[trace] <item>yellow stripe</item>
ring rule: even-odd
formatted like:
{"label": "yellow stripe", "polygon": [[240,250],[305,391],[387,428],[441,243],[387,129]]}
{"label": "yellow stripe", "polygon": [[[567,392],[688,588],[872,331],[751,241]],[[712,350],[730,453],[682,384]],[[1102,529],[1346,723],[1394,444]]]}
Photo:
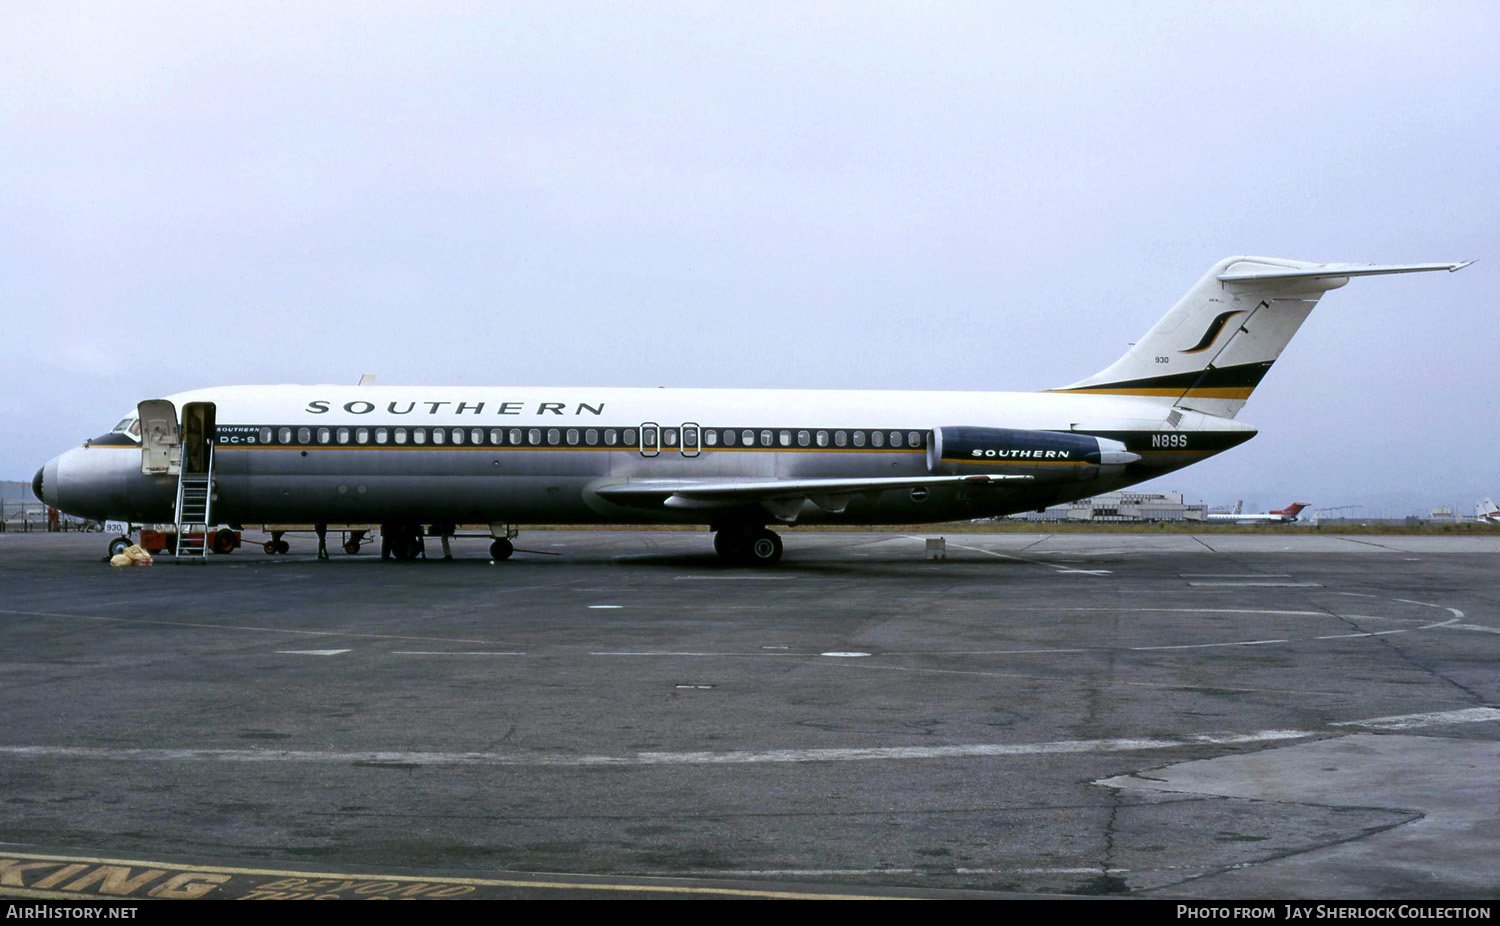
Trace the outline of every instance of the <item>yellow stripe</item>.
{"label": "yellow stripe", "polygon": [[[339,873],[210,866],[79,856],[63,856],[8,852],[0,852],[3,857],[38,861],[79,862],[92,864],[167,869],[172,871],[217,874],[307,878],[318,880],[342,879],[346,880],[363,879],[391,882],[422,883],[483,887],[536,888],[571,890],[593,890],[632,893],[663,893],[785,899],[838,899],[861,900],[906,899],[864,895],[799,892],[729,888],[698,887],[674,885],[628,884],[582,881],[534,881],[514,879],[488,879],[453,877]],[[37,895],[60,898],[93,897],[104,899],[106,895],[87,895],[80,893],[55,893],[37,891]],[[565,873],[550,873],[567,877],[589,877]],[[108,896],[114,900],[129,899],[121,896]],[[5,888],[7,894],[18,889]]]}
{"label": "yellow stripe", "polygon": [[1224,387],[1183,389],[1179,387],[1175,388],[1125,388],[1102,386],[1070,389],[1046,390],[1050,392],[1059,393],[1162,397],[1175,397],[1180,396],[1198,398],[1225,399],[1247,399],[1253,391],[1253,387]]}

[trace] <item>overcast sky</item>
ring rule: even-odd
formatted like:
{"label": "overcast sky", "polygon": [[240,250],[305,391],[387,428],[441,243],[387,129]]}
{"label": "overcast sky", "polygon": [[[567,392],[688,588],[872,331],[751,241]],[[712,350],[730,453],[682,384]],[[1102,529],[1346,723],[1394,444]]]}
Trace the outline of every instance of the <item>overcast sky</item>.
{"label": "overcast sky", "polygon": [[1220,257],[1243,253],[1321,261],[1395,262],[1481,259],[1464,272],[1356,280],[1326,297],[1239,417],[1262,430],[1252,443],[1147,486],[1264,510],[1294,500],[1395,512],[1500,495],[1500,253],[1500,3],[1388,3],[566,4],[519,4],[10,4],[0,36],[0,423],[0,477],[26,480],[47,459],[110,426],[139,400],[211,384],[299,382],[463,383],[1031,390],[1066,384],[1108,366]]}

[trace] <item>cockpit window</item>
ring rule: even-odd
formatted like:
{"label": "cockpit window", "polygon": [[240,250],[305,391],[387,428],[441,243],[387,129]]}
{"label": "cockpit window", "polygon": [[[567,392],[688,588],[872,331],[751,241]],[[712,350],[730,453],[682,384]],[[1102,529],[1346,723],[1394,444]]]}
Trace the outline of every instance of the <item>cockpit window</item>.
{"label": "cockpit window", "polygon": [[138,416],[132,416],[121,420],[110,432],[125,434],[136,440],[140,440],[140,422]]}

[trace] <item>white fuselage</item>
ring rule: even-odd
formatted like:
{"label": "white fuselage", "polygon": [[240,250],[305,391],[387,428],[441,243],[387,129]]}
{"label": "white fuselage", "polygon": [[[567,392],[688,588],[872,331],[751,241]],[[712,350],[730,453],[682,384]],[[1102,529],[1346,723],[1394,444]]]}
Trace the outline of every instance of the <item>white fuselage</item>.
{"label": "white fuselage", "polygon": [[[1130,397],[1051,393],[669,389],[569,387],[442,387],[284,385],[210,388],[167,397],[178,411],[196,403],[211,403],[215,515],[221,523],[573,523],[710,522],[723,514],[607,501],[597,491],[623,482],[914,477],[930,472],[933,429],[954,426],[1097,435],[1122,443],[1141,458],[1128,466],[1049,466],[1050,460],[988,460],[986,472],[1024,471],[1035,475],[990,487],[951,486],[929,491],[867,492],[837,512],[811,505],[797,520],[855,523],[911,523],[998,515],[1063,502],[1132,484],[1205,458],[1255,435],[1249,425]],[[138,440],[112,433],[49,462],[38,480],[50,502],[80,516],[144,522],[171,520],[173,478],[143,475]]]}

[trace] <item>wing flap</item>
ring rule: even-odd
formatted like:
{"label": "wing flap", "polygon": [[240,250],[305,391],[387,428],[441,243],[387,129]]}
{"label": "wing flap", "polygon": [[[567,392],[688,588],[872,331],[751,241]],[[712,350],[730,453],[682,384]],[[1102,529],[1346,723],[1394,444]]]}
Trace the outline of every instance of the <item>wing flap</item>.
{"label": "wing flap", "polygon": [[958,476],[792,479],[729,481],[639,481],[598,487],[593,490],[602,499],[622,504],[639,505],[659,504],[671,508],[721,508],[758,505],[780,521],[793,521],[805,500],[833,513],[842,512],[853,496],[902,489],[965,485],[998,485],[1004,482],[1031,480],[1030,475],[967,475]]}

